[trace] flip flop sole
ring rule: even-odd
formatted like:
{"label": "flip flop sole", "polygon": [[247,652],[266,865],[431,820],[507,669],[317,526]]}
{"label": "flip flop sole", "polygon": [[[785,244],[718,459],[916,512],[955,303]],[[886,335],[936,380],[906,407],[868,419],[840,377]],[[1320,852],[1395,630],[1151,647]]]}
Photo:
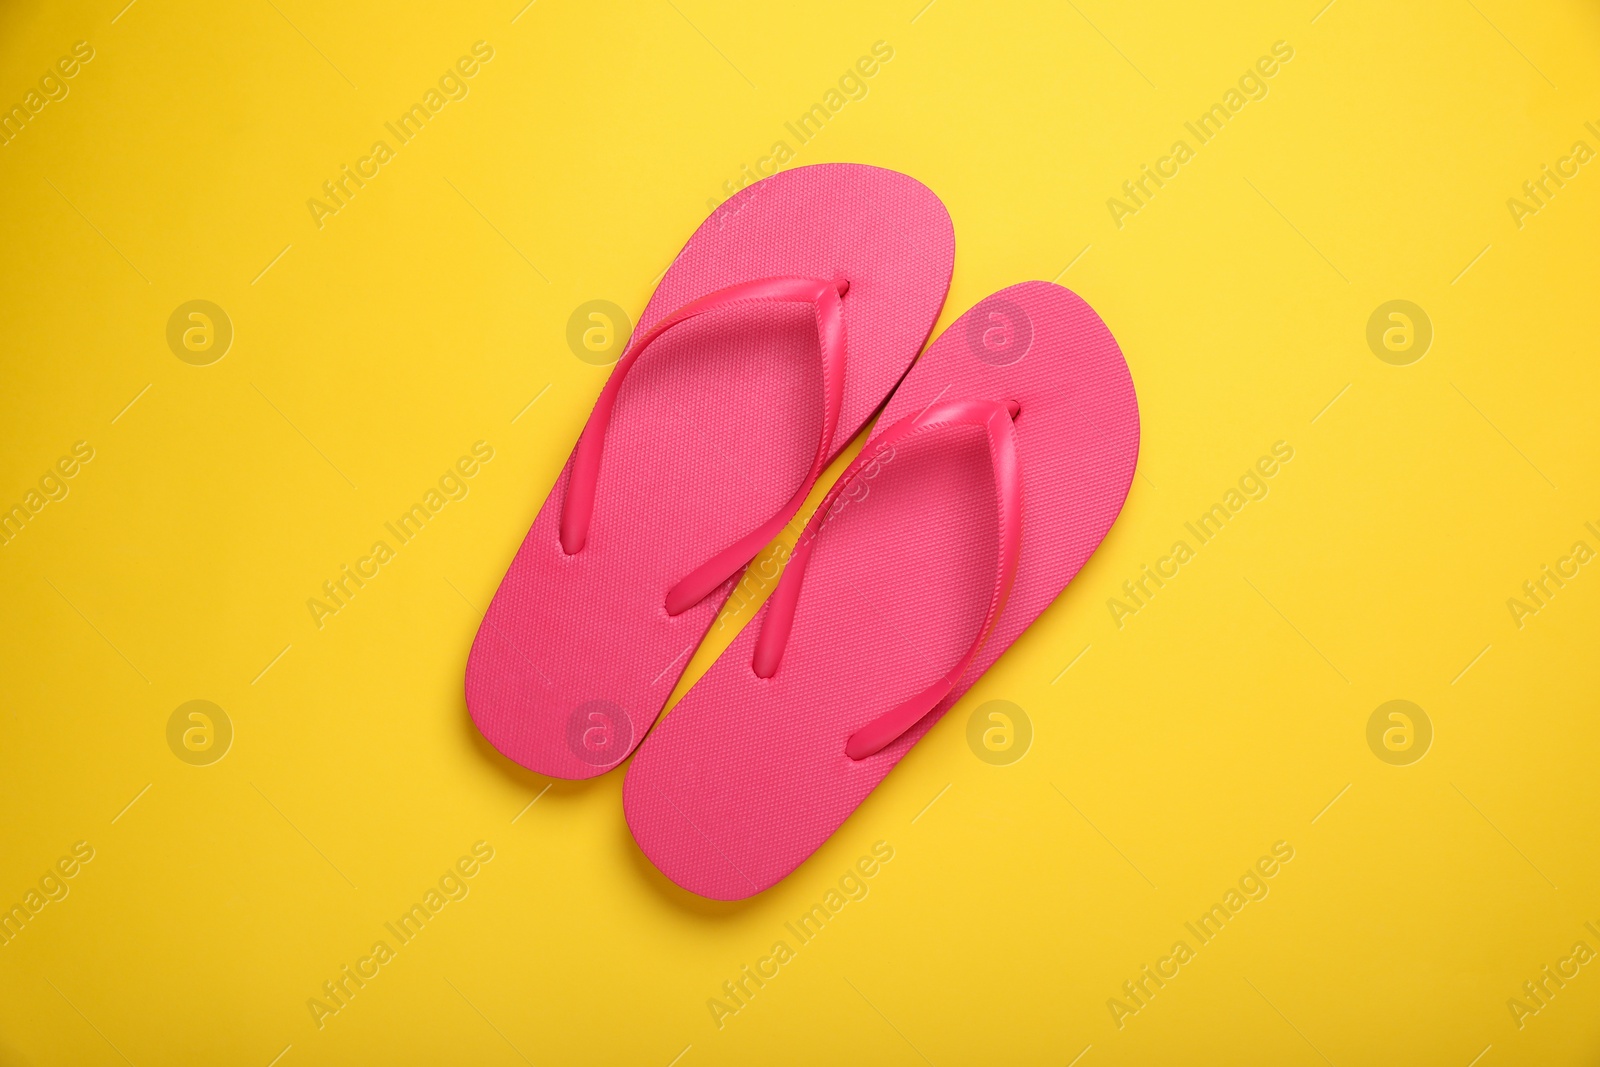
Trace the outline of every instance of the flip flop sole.
{"label": "flip flop sole", "polygon": [[[624,382],[607,429],[587,544],[572,556],[563,552],[558,530],[572,461],[563,469],[492,600],[470,652],[464,683],[474,724],[501,753],[535,772],[571,779],[594,777],[619,763],[645,735],[739,575],[684,613],[669,617],[664,607],[667,589],[716,552],[776,514],[805,478],[823,425],[817,327],[811,306],[769,304],[721,309],[677,326],[650,346]],[[799,168],[759,181],[737,194],[701,225],[669,268],[640,318],[636,338],[683,305],[733,283],[782,275],[849,279],[844,311],[847,350],[841,414],[830,448],[836,453],[880,406],[931,331],[947,290],[955,250],[949,215],[932,191],[904,175],[874,167],[834,164]]]}
{"label": "flip flop sole", "polygon": [[1120,510],[1136,466],[1139,436],[1137,401],[1127,367],[1110,331],[1087,304],[1066,289],[1036,281],[997,292],[958,319],[914,366],[884,411],[881,428],[944,399],[1012,400],[1021,406],[1014,423],[1022,487],[1022,545],[1014,585],[995,629],[950,695],[891,745],[858,762],[845,755],[845,741],[869,721],[931,684],[960,659],[977,635],[995,582],[997,517],[993,477],[980,430],[967,427],[900,447],[823,527],[810,560],[780,667],[766,680],[752,670],[753,650],[768,610],[766,606],[645,742],[630,766],[623,789],[626,818],[639,846],[660,870],[684,889],[715,899],[741,899],[770,887],[814,853],[909,750],[1065,587],[1105,536]]}

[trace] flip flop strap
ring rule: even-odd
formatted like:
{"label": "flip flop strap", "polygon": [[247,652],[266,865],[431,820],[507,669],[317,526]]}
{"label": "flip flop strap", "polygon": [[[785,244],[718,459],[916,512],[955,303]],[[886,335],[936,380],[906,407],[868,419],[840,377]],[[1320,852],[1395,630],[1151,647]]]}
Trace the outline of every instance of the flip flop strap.
{"label": "flip flop strap", "polygon": [[722,584],[776,536],[798,510],[827,462],[842,406],[846,346],[841,299],[850,285],[841,275],[830,280],[783,276],[753,280],[729,286],[694,300],[656,323],[644,336],[631,343],[606,384],[581,435],[575,451],[562,510],[559,535],[563,551],[572,556],[585,548],[591,523],[604,440],[623,381],[647,347],[673,327],[705,313],[747,304],[810,303],[815,308],[822,372],[824,415],[819,442],[808,474],[791,499],[767,521],[709,559],[672,587],[667,596],[666,609],[670,615],[679,615]]}
{"label": "flip flop strap", "polygon": [[915,435],[957,425],[979,425],[985,430],[997,501],[998,533],[997,573],[987,612],[974,642],[956,664],[934,684],[882,714],[851,735],[846,744],[846,755],[860,761],[884,749],[912,727],[951,692],[978,654],[998,620],[1014,582],[1021,542],[1021,482],[1013,422],[1018,410],[1014,403],[970,399],[932,404],[922,412],[902,419],[866,447],[832,488],[807,525],[768,604],[753,655],[752,668],[757,676],[770,679],[779,667],[792,627],[804,575],[817,537],[828,521],[850,502],[844,494],[864,478],[875,477],[882,465],[893,460],[895,446]]}

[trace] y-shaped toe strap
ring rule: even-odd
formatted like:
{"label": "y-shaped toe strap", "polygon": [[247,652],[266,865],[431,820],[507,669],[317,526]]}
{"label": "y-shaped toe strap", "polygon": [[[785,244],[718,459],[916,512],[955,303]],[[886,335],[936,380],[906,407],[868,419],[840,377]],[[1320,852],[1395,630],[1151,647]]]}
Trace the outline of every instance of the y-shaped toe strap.
{"label": "y-shaped toe strap", "polygon": [[818,535],[842,503],[845,493],[863,477],[875,476],[882,463],[892,459],[896,445],[917,434],[958,425],[977,425],[985,430],[997,499],[998,531],[997,574],[986,615],[972,645],[950,671],[926,689],[876,717],[849,737],[844,748],[851,760],[862,760],[884,749],[912,727],[949,694],[976,657],[1001,614],[1015,578],[1021,542],[1021,483],[1013,422],[1019,410],[1015,403],[968,399],[935,403],[919,414],[905,417],[870,444],[838,480],[806,527],[769,602],[754,651],[752,668],[759,677],[770,678],[776,673],[790,635],[803,577]]}
{"label": "y-shaped toe strap", "polygon": [[681,614],[722,584],[772,540],[798,510],[827,462],[842,406],[846,346],[842,300],[850,285],[841,275],[829,280],[795,277],[773,277],[735,284],[695,300],[659,321],[649,332],[631,344],[607,382],[582,433],[576,449],[564,499],[559,534],[563,551],[570,556],[582,551],[587,542],[605,436],[622,383],[645,349],[674,326],[708,312],[752,303],[811,303],[815,306],[822,370],[824,413],[819,441],[808,473],[790,500],[770,519],[706,561],[678,583],[667,593],[666,610],[671,615]]}

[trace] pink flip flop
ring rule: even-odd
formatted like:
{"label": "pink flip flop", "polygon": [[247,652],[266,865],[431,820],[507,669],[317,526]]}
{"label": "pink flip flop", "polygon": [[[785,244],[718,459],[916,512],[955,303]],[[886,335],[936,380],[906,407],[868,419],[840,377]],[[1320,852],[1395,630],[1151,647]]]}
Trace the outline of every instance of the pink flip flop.
{"label": "pink flip flop", "polygon": [[505,756],[539,773],[570,779],[594,777],[621,762],[643,738],[748,561],[791,520],[826,465],[882,404],[931,332],[948,288],[955,251],[946,208],[930,190],[903,174],[866,165],[834,164],[798,168],[761,180],[732,197],[697,229],[657,287],[570,456],[485,614],[468,659],[465,696],[476,727]]}
{"label": "pink flip flop", "polygon": [[998,292],[967,312],[937,339],[894,394],[873,437],[812,516],[769,602],[642,745],[623,783],[625,814],[635,839],[654,864],[678,885],[702,896],[725,900],[750,897],[783,879],[822,844],[908,751],[1066,586],[1104,537],[1121,509],[1138,459],[1139,421],[1133,383],[1116,342],[1096,313],[1073,292],[1033,281]]}

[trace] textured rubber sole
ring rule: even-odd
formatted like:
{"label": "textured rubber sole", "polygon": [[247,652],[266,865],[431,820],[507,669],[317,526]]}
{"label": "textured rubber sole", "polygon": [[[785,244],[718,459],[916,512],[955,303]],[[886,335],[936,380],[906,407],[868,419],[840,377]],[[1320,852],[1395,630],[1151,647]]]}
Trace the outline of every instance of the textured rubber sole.
{"label": "textured rubber sole", "polygon": [[[571,557],[562,551],[558,529],[571,459],[550,492],[486,612],[469,657],[464,688],[473,723],[502,754],[536,772],[572,780],[601,774],[625,758],[645,735],[739,576],[675,618],[664,611],[665,592],[702,562],[775,514],[803,482],[822,430],[822,388],[814,311],[807,305],[766,305],[715,311],[676,327],[647,349],[623,384],[606,434],[588,543]],[[790,170],[747,187],[703,223],[670,267],[641,317],[636,336],[690,301],[737,282],[780,275],[850,279],[844,310],[847,349],[842,410],[831,447],[835,453],[853,437],[898,382],[932,329],[948,287],[955,249],[949,216],[935,194],[903,174],[871,167],[834,163]]]}
{"label": "textured rubber sole", "polygon": [[845,740],[866,723],[930,684],[959,660],[977,634],[993,587],[996,562],[996,494],[981,431],[970,426],[901,446],[859,496],[821,527],[781,664],[771,679],[757,678],[750,663],[765,607],[648,738],[629,767],[623,793],[627,821],[641,849],[662,872],[685,889],[713,899],[744,899],[788,875],[830,836],[910,749],[1063,590],[1108,532],[1126,497],[1138,457],[1139,423],[1134,386],[1116,341],[1094,311],[1073,292],[1036,281],[998,292],[963,315],[929,348],[891,399],[878,425],[887,427],[941,399],[1013,400],[1021,406],[1014,423],[1022,478],[1022,545],[1015,585],[991,636],[950,696],[890,746],[859,762],[845,755]]}

